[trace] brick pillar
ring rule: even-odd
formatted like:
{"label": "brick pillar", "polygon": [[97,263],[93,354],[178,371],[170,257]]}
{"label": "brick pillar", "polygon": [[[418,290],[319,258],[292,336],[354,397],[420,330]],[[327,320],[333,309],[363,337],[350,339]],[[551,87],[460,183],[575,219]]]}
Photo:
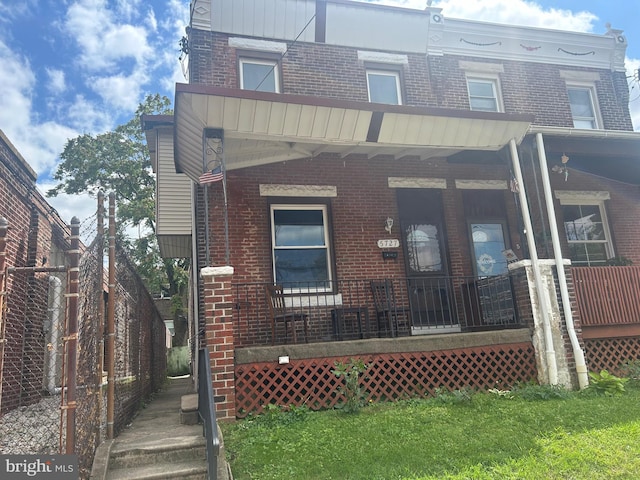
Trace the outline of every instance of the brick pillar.
{"label": "brick pillar", "polygon": [[233,330],[232,311],[234,300],[231,282],[234,271],[233,267],[206,267],[201,270],[204,288],[205,344],[209,349],[216,414],[218,421],[235,420],[236,415],[235,408],[234,334]]}

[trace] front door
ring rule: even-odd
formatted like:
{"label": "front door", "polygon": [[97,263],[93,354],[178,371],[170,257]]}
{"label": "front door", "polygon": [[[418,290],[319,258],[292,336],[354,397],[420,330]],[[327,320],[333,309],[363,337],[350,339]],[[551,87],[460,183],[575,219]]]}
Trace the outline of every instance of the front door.
{"label": "front door", "polygon": [[416,329],[450,325],[451,322],[448,279],[448,266],[443,214],[441,189],[399,189],[398,194],[398,202],[402,239],[406,263],[408,298],[412,319],[412,326],[416,334]]}

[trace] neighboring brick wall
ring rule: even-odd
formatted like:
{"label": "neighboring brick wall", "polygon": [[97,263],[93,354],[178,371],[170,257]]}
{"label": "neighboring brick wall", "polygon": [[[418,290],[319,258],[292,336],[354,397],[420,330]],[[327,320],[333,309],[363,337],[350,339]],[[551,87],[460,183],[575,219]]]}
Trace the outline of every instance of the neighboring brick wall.
{"label": "neighboring brick wall", "polygon": [[[6,263],[7,267],[23,267],[27,266],[46,267],[52,266],[52,257],[59,257],[58,252],[68,249],[69,228],[35,188],[36,175],[0,130],[0,216],[8,220]],[[42,374],[46,349],[43,326],[48,314],[48,303],[49,279],[46,273],[20,272],[7,275],[6,316],[4,358],[0,358],[0,368],[3,368],[2,409],[3,413],[20,405],[27,405],[40,399],[43,382]]]}
{"label": "neighboring brick wall", "polygon": [[[600,80],[596,84],[600,112],[606,129],[633,131],[633,127],[628,109],[628,93],[623,72],[527,62],[519,62],[477,57],[465,57],[452,55],[432,56],[408,54],[408,64],[401,65],[404,101],[407,105],[469,110],[466,73],[459,65],[460,60],[482,63],[501,64],[504,70],[499,76],[505,113],[530,114],[535,116],[534,123],[538,125],[573,127],[565,81],[560,74],[561,70],[581,71],[599,74]],[[283,93],[361,101],[367,101],[366,64],[357,59],[357,48],[314,43],[288,42],[289,49],[281,63]],[[192,29],[190,33],[190,82],[233,88],[239,88],[237,76],[238,50],[228,45],[229,35]]]}

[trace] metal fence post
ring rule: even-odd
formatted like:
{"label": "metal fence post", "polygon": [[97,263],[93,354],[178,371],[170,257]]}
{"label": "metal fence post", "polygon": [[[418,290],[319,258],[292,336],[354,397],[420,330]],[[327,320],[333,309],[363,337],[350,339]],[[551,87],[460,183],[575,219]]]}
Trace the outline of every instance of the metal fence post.
{"label": "metal fence post", "polygon": [[112,191],[109,195],[109,254],[108,279],[107,332],[108,382],[107,405],[107,439],[114,439],[115,385],[115,280],[115,236],[116,232],[115,223],[115,195]]}
{"label": "metal fence post", "polygon": [[67,304],[68,320],[67,334],[65,339],[67,342],[67,386],[66,407],[67,413],[66,436],[66,454],[75,454],[76,412],[77,357],[78,333],[78,308],[79,286],[79,232],[80,222],[77,217],[73,217],[71,221],[71,248],[69,252],[69,268],[68,272],[69,286],[68,300]]}
{"label": "metal fence post", "polygon": [[4,365],[3,357],[4,359],[5,329],[5,323],[4,310],[6,291],[6,239],[8,228],[8,222],[6,218],[0,216],[0,407],[2,403],[2,391]]}

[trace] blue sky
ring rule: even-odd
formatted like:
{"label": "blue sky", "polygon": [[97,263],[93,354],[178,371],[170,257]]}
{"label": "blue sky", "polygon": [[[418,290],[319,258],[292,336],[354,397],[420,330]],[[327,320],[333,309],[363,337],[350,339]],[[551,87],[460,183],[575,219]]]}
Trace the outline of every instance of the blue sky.
{"label": "blue sky", "polygon": [[[189,0],[0,0],[0,127],[38,174],[38,185],[44,191],[52,186],[51,178],[66,140],[83,133],[102,133],[130,119],[134,110],[147,94],[160,93],[173,98],[174,82],[185,82],[178,56],[180,39],[188,22]],[[451,0],[433,1],[433,7],[442,7],[445,17],[474,19],[499,23],[509,23],[603,34],[609,21],[614,29],[623,29],[628,41],[627,62],[629,76],[640,67],[640,1],[636,0]],[[67,222],[73,215],[87,219],[95,210],[95,203],[80,197],[63,197],[49,200]],[[636,130],[640,130],[640,87],[636,82],[631,94],[631,108]],[[373,0],[378,3],[424,9],[426,0]]]}

